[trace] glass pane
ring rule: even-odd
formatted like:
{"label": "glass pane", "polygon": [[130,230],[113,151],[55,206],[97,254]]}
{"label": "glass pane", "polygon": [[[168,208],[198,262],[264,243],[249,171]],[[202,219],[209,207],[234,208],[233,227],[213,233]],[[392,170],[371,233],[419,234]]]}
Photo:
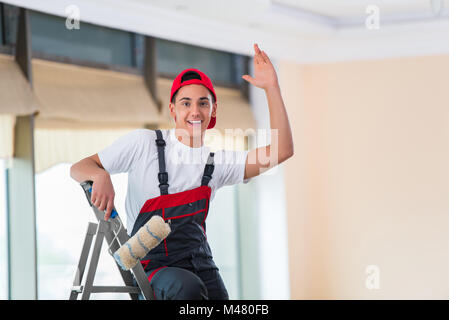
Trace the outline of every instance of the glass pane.
{"label": "glass pane", "polygon": [[236,185],[228,186],[222,188],[217,191],[213,200],[210,205],[210,209],[207,218],[206,226],[207,238],[211,248],[214,260],[218,268],[231,300],[240,299],[241,295],[239,281],[239,255],[238,236],[236,192]]}
{"label": "glass pane", "polygon": [[0,300],[4,300],[8,299],[8,251],[7,244],[8,246],[7,237],[7,216],[6,209],[7,211],[6,202],[6,175],[5,160],[0,158]]}
{"label": "glass pane", "polygon": [[[89,205],[81,186],[70,177],[70,164],[62,163],[36,175],[36,196],[38,267],[38,299],[50,299],[67,300],[72,286],[87,228],[89,222],[97,222],[92,209]],[[113,259],[107,251],[107,244],[104,240],[95,278],[94,285],[115,285],[120,286],[124,285],[117,267]],[[112,180],[116,194],[115,203],[116,208],[126,226],[126,216],[124,206],[126,194],[127,180],[127,174],[112,175]],[[91,295],[91,299],[131,299],[128,293],[96,293]]]}
{"label": "glass pane", "polygon": [[3,29],[4,31],[3,24],[4,21],[3,16],[3,7],[4,5],[0,3],[0,46],[4,44],[3,35]]}
{"label": "glass pane", "polygon": [[144,65],[145,45],[145,38],[143,35],[137,34],[133,34],[134,38],[134,42],[135,60],[135,67],[140,70],[143,70]]}
{"label": "glass pane", "polygon": [[213,50],[169,41],[161,39],[156,39],[157,55],[157,64],[158,72],[164,74],[175,75],[188,68],[196,68],[204,72],[211,78],[212,82],[217,82],[229,84],[234,84],[239,83],[235,76],[234,55],[230,53]]}
{"label": "glass pane", "polygon": [[134,56],[134,38],[132,33],[94,25],[80,21],[80,29],[68,29],[66,26],[66,19],[64,18],[31,11],[30,14],[30,19],[32,38],[32,49],[37,52],[52,55],[69,58],[79,61],[84,61],[100,63],[110,65],[118,65],[131,67],[135,67]]}
{"label": "glass pane", "polygon": [[17,29],[19,17],[19,8],[14,6],[4,4],[4,24],[5,44],[14,44],[15,46],[17,34]]}

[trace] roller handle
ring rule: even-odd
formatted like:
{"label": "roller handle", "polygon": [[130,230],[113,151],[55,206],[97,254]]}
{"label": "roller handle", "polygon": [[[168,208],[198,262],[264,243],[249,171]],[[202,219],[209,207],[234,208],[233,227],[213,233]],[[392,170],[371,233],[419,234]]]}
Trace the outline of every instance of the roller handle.
{"label": "roller handle", "polygon": [[[112,210],[110,218],[115,218],[117,215],[118,214],[116,210],[115,209],[114,207],[113,210]],[[92,191],[92,187],[90,187],[88,191],[89,191],[89,193],[90,195]]]}

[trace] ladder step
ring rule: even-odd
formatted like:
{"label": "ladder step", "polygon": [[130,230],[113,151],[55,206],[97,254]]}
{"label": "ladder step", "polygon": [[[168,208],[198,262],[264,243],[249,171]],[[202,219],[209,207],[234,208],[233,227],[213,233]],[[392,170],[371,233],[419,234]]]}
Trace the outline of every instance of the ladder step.
{"label": "ladder step", "polygon": [[93,286],[91,292],[94,293],[108,293],[106,292],[113,293],[117,293],[121,292],[126,293],[137,293],[137,294],[141,292],[139,288],[134,286]]}

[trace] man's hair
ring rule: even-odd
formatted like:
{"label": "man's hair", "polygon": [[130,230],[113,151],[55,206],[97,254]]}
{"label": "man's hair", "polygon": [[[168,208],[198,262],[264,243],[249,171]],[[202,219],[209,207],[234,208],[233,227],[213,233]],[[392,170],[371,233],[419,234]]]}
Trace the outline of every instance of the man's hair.
{"label": "man's hair", "polygon": [[[201,80],[201,79],[200,75],[196,72],[192,71],[188,71],[183,75],[181,79],[181,83],[185,81],[193,79],[197,79]],[[179,90],[179,88],[173,95],[171,103],[175,104],[176,97]],[[215,103],[215,101],[213,93],[208,89],[212,97],[212,103]]]}

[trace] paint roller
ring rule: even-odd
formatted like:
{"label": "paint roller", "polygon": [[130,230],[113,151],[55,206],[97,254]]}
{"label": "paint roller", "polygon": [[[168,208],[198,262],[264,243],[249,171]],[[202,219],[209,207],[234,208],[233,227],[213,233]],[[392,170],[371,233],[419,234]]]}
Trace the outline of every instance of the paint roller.
{"label": "paint roller", "polygon": [[169,224],[165,223],[162,217],[158,215],[154,215],[150,220],[139,229],[135,235],[134,235],[116,251],[113,255],[114,258],[123,270],[127,271],[135,266],[150,250],[154,248],[170,234],[171,230]]}

